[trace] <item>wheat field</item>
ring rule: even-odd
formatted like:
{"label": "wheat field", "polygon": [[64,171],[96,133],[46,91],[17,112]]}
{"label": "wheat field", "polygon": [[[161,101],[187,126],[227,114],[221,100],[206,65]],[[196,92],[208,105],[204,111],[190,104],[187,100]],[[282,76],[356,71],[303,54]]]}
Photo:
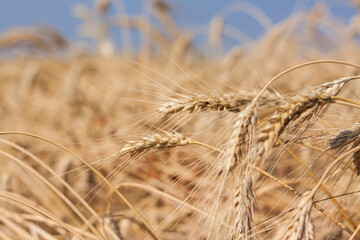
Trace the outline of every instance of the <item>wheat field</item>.
{"label": "wheat field", "polygon": [[[320,240],[360,239],[360,68],[358,36],[360,32],[359,13],[347,25],[334,17],[325,4],[317,4],[307,12],[294,14],[278,24],[271,24],[252,11],[250,5],[242,5],[242,10],[267,27],[262,37],[241,43],[245,35],[239,30],[234,32],[225,22],[227,16],[218,14],[205,27],[205,51],[196,44],[195,37],[204,33],[201,29],[183,29],[176,25],[170,5],[162,1],[149,1],[154,20],[149,22],[145,16],[111,15],[108,10],[112,2],[103,0],[96,2],[90,10],[79,4],[74,12],[87,25],[92,24],[103,30],[90,34],[95,43],[90,49],[80,48],[52,27],[14,28],[1,33],[0,38],[0,178],[0,239],[52,240],[99,239],[107,240],[166,239],[218,239],[231,240],[292,239]],[[138,49],[131,43],[124,41],[121,46],[115,45],[107,31],[111,28],[119,28],[125,40],[131,31],[138,32],[141,41]],[[229,50],[224,49],[224,37],[234,38],[240,43]],[[86,11],[96,14],[100,20],[94,23],[87,18]]]}

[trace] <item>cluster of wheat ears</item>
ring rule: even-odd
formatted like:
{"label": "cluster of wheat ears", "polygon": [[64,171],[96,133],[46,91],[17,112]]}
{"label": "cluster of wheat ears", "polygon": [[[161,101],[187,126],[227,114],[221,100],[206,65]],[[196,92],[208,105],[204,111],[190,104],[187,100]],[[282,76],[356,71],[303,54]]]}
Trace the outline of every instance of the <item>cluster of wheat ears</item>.
{"label": "cluster of wheat ears", "polygon": [[[0,55],[5,52],[0,64],[0,239],[65,239],[125,240],[132,239],[222,239],[229,240],[292,239],[352,240],[360,238],[360,120],[359,116],[360,102],[359,50],[356,36],[360,33],[357,15],[353,17],[349,26],[344,26],[331,16],[324,5],[318,5],[306,13],[293,15],[275,26],[259,9],[248,3],[234,4],[218,14],[206,28],[180,30],[171,16],[170,7],[162,1],[150,1],[157,24],[145,20],[147,16],[109,15],[110,1],[97,1],[93,10],[78,5],[75,14],[84,20],[84,26],[92,24],[103,31],[86,32],[96,43],[97,55],[79,51],[73,56],[74,46],[52,28],[14,29],[0,35]],[[239,30],[225,24],[225,18],[236,10],[248,13],[267,30],[260,40],[251,40]],[[204,29],[208,30],[209,49],[215,53],[221,51],[223,37],[229,37],[243,43],[212,59],[202,55],[193,42],[195,36],[203,34]],[[123,49],[132,50],[131,55],[117,55],[107,29],[120,26],[123,36]],[[141,47],[136,51],[127,39],[130,29],[138,31],[143,37]],[[57,54],[64,51],[70,55],[65,57]],[[18,47],[27,53],[18,55]],[[90,17],[97,14],[96,22]]]}
{"label": "cluster of wheat ears", "polygon": [[[327,191],[324,185],[332,176],[335,168],[342,163],[346,165],[359,176],[360,172],[360,124],[356,123],[349,129],[340,130],[338,134],[330,138],[327,148],[323,152],[324,154],[333,150],[348,149],[344,154],[331,158],[319,177],[313,176],[314,186],[310,191],[300,193],[270,174],[260,168],[272,157],[275,151],[283,151],[294,145],[308,128],[315,123],[329,105],[337,103],[359,107],[359,103],[350,99],[342,98],[336,96],[346,83],[360,78],[360,77],[346,77],[325,83],[313,89],[283,96],[266,93],[267,88],[271,82],[277,79],[280,75],[268,83],[264,89],[257,94],[250,95],[207,95],[191,97],[185,97],[165,104],[158,110],[167,115],[181,112],[206,111],[228,111],[236,113],[228,139],[223,150],[191,139],[178,132],[164,132],[147,135],[138,140],[128,142],[118,153],[118,158],[127,155],[134,156],[153,149],[169,148],[197,144],[215,151],[219,153],[219,161],[211,166],[217,175],[213,179],[218,181],[212,197],[216,200],[212,204],[211,215],[205,214],[212,222],[208,228],[210,238],[213,230],[221,225],[222,239],[256,239],[260,231],[257,227],[254,218],[254,187],[259,179],[256,172],[272,179],[299,197],[296,203],[292,207],[288,222],[283,232],[278,234],[277,239],[315,239],[315,235],[311,212],[313,207],[332,220],[351,235],[350,239],[356,239],[360,226],[354,225],[356,229],[352,231],[336,220],[315,202],[315,196],[321,188],[330,198],[334,199],[332,195]],[[261,108],[275,106],[273,112],[270,112],[266,118],[259,118],[262,114]],[[350,219],[335,199],[334,203],[345,217],[351,222]],[[224,206],[223,198],[231,198],[230,205]],[[352,159],[353,164],[352,168],[343,160]],[[155,238],[160,237],[147,225]]]}

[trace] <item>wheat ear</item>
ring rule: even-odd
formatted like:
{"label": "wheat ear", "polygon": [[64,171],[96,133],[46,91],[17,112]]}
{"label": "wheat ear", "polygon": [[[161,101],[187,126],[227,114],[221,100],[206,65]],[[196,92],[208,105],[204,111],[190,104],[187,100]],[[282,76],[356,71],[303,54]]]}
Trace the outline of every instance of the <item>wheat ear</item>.
{"label": "wheat ear", "polygon": [[181,134],[177,132],[165,132],[161,134],[155,133],[157,134],[152,134],[141,137],[138,141],[128,141],[124,147],[117,153],[117,156],[120,157],[127,155],[134,156],[150,150],[153,149],[170,148],[178,146],[183,146],[189,144],[190,140]]}
{"label": "wheat ear", "polygon": [[338,134],[329,141],[328,149],[334,149],[341,148],[357,141],[360,140],[360,123],[356,123],[348,129],[341,130]]}
{"label": "wheat ear", "polygon": [[260,129],[256,136],[256,140],[257,142],[256,147],[257,155],[261,156],[268,152],[274,145],[277,141],[280,135],[289,124],[291,122],[295,120],[300,118],[303,113],[307,111],[306,116],[309,116],[313,111],[317,110],[326,104],[333,101],[330,94],[326,92],[322,92],[317,90],[312,90],[307,93],[303,94],[298,94],[290,98],[285,100],[279,107],[277,111],[273,114],[265,126]]}
{"label": "wheat ear", "polygon": [[238,114],[234,122],[232,129],[232,134],[223,157],[222,166],[220,166],[222,172],[224,172],[226,176],[230,171],[240,160],[244,158],[247,153],[249,149],[249,144],[254,135],[255,130],[258,116],[257,102],[253,100],[245,109]]}
{"label": "wheat ear", "polygon": [[[351,144],[352,144],[351,149],[355,148],[355,147],[359,146],[360,142],[360,123],[355,123],[351,128],[340,131],[338,134],[329,141],[329,144],[327,149],[336,149],[345,147]],[[353,155],[354,160],[353,161],[357,175],[360,175],[360,151],[356,151]]]}
{"label": "wheat ear", "polygon": [[234,231],[234,235],[235,239],[249,240],[254,239],[253,231],[255,224],[253,216],[254,208],[253,204],[254,200],[254,196],[253,183],[251,176],[250,177],[251,169],[241,171],[241,174],[246,176],[239,176],[236,180],[234,200],[235,212]]}
{"label": "wheat ear", "polygon": [[252,185],[252,180],[250,175],[253,163],[251,157],[247,157],[253,141],[258,116],[257,97],[252,100],[252,101],[245,109],[238,114],[233,125],[231,137],[224,155],[221,167],[221,173],[226,177],[235,168],[236,171],[233,171],[235,178],[234,207],[234,215],[233,236],[236,239],[252,239],[251,234],[250,233],[255,225],[253,218],[253,201],[254,195]]}
{"label": "wheat ear", "polygon": [[[164,104],[158,111],[165,114],[171,114],[181,112],[192,112],[196,110],[207,111],[222,111],[239,112],[243,110],[252,100],[256,95],[256,93],[241,92],[236,94],[215,94],[199,95],[192,97],[187,96],[181,99],[175,99],[172,101]],[[268,105],[275,102],[279,99],[273,94],[268,93],[257,101],[259,106]]]}
{"label": "wheat ear", "polygon": [[311,211],[313,203],[313,198],[314,196],[312,192],[305,192],[300,198],[296,207],[289,225],[288,226],[286,232],[279,240],[298,240],[302,239],[307,240],[315,240],[314,228],[313,223],[311,217]]}

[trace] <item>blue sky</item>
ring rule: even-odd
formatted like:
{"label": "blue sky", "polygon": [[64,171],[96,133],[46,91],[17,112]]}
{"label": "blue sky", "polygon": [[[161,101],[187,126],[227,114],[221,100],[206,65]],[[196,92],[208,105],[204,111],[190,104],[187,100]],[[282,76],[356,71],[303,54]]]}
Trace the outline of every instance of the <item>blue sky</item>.
{"label": "blue sky", "polygon": [[[35,26],[41,23],[47,23],[55,27],[69,39],[79,40],[78,31],[81,21],[74,17],[71,10],[75,4],[83,4],[89,6],[95,1],[89,0],[8,0],[0,0],[0,32],[13,27],[20,26]],[[231,0],[169,0],[173,7],[173,13],[176,20],[179,25],[184,28],[208,23],[215,14],[220,12],[225,6],[237,1]],[[316,3],[321,1],[299,0],[252,0],[251,3],[262,9],[271,20],[275,23],[279,22],[288,17],[291,13],[308,9]],[[261,26],[249,16],[243,13],[238,13],[230,16],[226,21],[231,25],[245,32],[253,38],[259,37],[263,32]],[[322,1],[330,7],[332,13],[346,23],[352,15],[358,13],[357,9],[347,1],[326,0]],[[145,0],[123,0],[129,14],[140,14],[141,10],[141,5]],[[120,3],[121,0],[114,0],[115,5]],[[113,13],[117,10],[112,9]]]}

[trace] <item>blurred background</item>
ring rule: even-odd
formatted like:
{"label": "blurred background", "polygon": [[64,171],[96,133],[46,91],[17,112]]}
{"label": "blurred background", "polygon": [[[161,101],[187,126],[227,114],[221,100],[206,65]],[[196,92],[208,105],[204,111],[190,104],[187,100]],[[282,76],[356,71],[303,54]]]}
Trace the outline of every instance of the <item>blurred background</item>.
{"label": "blurred background", "polygon": [[[346,26],[351,25],[351,20],[358,12],[356,1],[309,1],[288,1],[284,0],[274,1],[257,0],[253,1],[235,1],[231,0],[217,1],[199,0],[195,1],[185,0],[171,0],[167,1],[157,0],[133,0],[129,1],[123,0],[104,0],[92,1],[88,0],[70,1],[58,1],[52,2],[44,0],[33,2],[24,0],[10,1],[2,0],[0,10],[0,32],[2,36],[20,28],[35,32],[41,35],[49,34],[51,28],[52,33],[58,32],[58,42],[60,36],[69,41],[74,49],[80,51],[94,52],[94,45],[103,55],[122,54],[134,54],[145,41],[141,33],[147,32],[145,24],[140,21],[144,20],[150,23],[160,31],[167,31],[166,35],[174,35],[178,30],[192,35],[192,42],[203,49],[217,41],[216,36],[211,39],[211,31],[220,30],[220,25],[224,25],[221,48],[226,51],[237,45],[243,45],[258,39],[266,34],[271,27],[298,13],[308,12],[318,6],[318,14],[326,14],[330,18],[335,18],[342,24]],[[2,39],[2,47],[7,40]],[[8,40],[7,45],[12,42]],[[159,15],[159,11],[164,13]],[[171,15],[171,19],[167,15]]]}

